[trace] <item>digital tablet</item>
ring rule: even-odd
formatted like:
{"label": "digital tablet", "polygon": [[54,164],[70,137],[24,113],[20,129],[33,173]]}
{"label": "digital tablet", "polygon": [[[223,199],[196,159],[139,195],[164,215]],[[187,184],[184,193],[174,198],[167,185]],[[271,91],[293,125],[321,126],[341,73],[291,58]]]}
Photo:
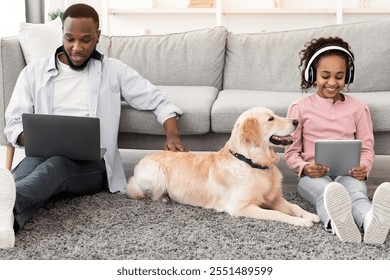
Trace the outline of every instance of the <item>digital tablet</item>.
{"label": "digital tablet", "polygon": [[362,145],[361,140],[316,140],[315,143],[315,163],[326,166],[331,170],[325,175],[332,176],[343,176],[348,175],[348,171],[355,167],[360,166],[361,150]]}

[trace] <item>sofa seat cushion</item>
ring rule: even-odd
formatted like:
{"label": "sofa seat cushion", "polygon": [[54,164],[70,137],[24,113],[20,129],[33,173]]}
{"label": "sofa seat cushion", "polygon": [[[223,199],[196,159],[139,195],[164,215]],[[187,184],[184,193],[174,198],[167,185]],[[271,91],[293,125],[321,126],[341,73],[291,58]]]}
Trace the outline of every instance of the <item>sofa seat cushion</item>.
{"label": "sofa seat cushion", "polygon": [[[183,110],[183,113],[178,122],[179,131],[181,135],[196,135],[208,133],[211,127],[210,120],[211,108],[218,94],[218,89],[214,87],[204,86],[157,86],[162,90],[168,94],[175,104]],[[165,135],[164,128],[158,123],[154,114],[150,111],[140,111],[131,107],[123,100],[122,105],[121,118],[119,130],[121,132],[160,135]]]}
{"label": "sofa seat cushion", "polygon": [[381,91],[379,92],[360,92],[354,93],[356,92],[346,93],[351,96],[352,96],[361,100],[368,105],[371,113],[373,125],[373,130],[376,132],[386,132],[390,131],[390,112],[389,108],[390,100],[390,91]]}
{"label": "sofa seat cushion", "polygon": [[217,99],[214,104],[211,115],[211,128],[213,132],[220,133],[230,133],[233,127],[235,122],[241,113],[251,108],[260,106],[261,107],[266,107],[274,111],[278,116],[286,116],[287,111],[291,103],[307,94],[287,92],[276,92],[245,90],[222,90],[219,94]]}

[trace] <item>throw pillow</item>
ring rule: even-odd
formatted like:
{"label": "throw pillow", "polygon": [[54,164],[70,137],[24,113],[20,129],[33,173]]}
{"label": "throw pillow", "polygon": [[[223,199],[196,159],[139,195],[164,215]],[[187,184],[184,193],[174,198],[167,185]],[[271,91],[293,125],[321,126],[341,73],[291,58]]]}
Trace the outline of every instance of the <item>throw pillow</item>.
{"label": "throw pillow", "polygon": [[33,60],[38,59],[51,54],[62,44],[62,21],[58,16],[55,20],[42,24],[25,23],[21,23],[20,27],[19,36],[19,41],[27,64]]}

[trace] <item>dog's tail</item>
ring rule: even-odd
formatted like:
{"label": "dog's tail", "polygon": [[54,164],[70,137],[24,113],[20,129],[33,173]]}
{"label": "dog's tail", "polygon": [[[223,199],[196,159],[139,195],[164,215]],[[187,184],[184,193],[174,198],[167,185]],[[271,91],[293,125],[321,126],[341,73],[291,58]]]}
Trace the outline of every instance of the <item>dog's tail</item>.
{"label": "dog's tail", "polygon": [[141,199],[149,197],[153,199],[153,200],[164,201],[167,199],[167,186],[166,177],[165,173],[159,164],[153,160],[147,159],[141,161],[134,170],[134,175],[129,181],[126,188],[126,192],[128,196],[134,199]]}
{"label": "dog's tail", "polygon": [[135,178],[133,177],[131,177],[126,187],[126,193],[130,198],[137,199],[141,199],[145,198],[145,194],[144,192],[140,190],[135,181]]}

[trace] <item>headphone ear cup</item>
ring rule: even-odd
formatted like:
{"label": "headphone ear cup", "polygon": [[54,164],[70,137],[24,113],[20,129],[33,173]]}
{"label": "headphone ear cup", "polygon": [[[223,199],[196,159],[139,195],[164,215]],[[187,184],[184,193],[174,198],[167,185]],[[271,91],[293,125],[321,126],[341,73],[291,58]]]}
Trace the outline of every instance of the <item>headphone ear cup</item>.
{"label": "headphone ear cup", "polygon": [[345,84],[347,84],[347,85],[351,83],[351,73],[349,68],[347,72],[346,71],[345,80]]}
{"label": "headphone ear cup", "polygon": [[313,83],[316,81],[316,74],[314,69],[311,65],[309,68],[308,74],[309,73],[308,77],[308,81],[306,82]]}
{"label": "headphone ear cup", "polygon": [[354,66],[350,69],[349,73],[350,71],[350,78],[349,76],[350,83],[353,83],[354,79]]}
{"label": "headphone ear cup", "polygon": [[354,70],[353,66],[351,67],[350,67],[346,73],[345,80],[345,84],[349,84],[353,83],[354,79]]}

